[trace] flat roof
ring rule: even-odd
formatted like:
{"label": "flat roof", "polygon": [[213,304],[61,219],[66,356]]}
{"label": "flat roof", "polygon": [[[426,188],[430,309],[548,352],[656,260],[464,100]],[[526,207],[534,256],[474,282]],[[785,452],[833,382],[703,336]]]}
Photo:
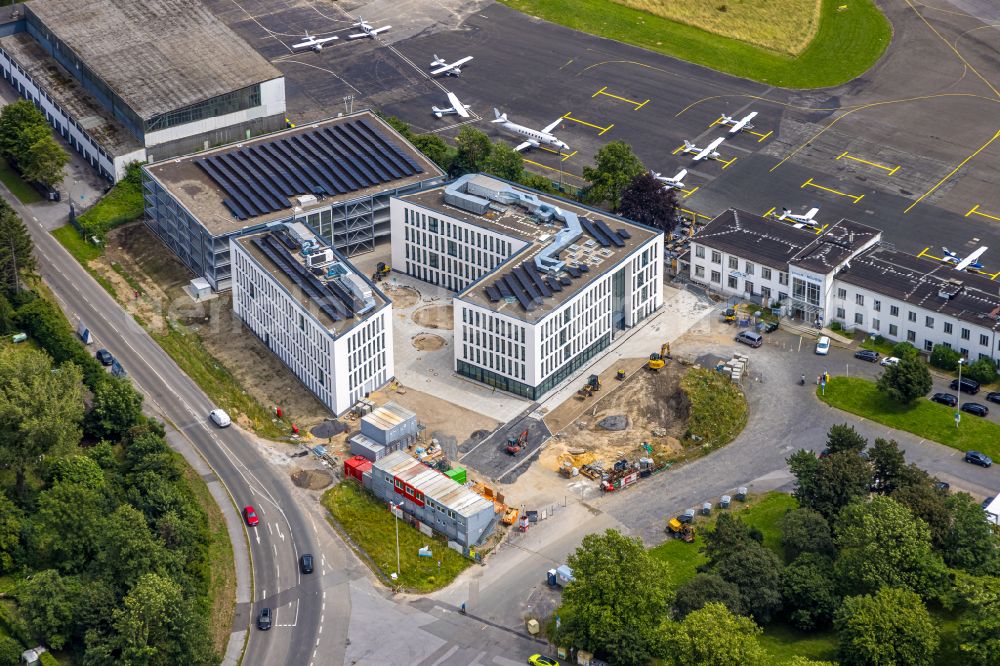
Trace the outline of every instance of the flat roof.
{"label": "flat roof", "polygon": [[384,405],[363,416],[361,420],[381,430],[387,431],[411,419],[415,419],[417,414],[393,402],[389,402]]}
{"label": "flat roof", "polygon": [[199,0],[32,0],[26,7],[122,99],[140,118],[147,119],[279,77],[284,75],[220,20]]}
{"label": "flat roof", "polygon": [[826,274],[834,270],[867,244],[879,238],[881,234],[880,230],[846,219],[842,220],[827,228],[808,245],[797,253],[790,261],[794,265],[817,273]]}
{"label": "flat roof", "polygon": [[788,264],[800,252],[816,240],[815,232],[794,227],[790,224],[737,209],[729,209],[708,222],[691,240],[696,243],[731,254],[783,271],[788,271]]}
{"label": "flat roof", "polygon": [[[328,207],[333,203],[342,203],[397,189],[444,175],[440,168],[414,148],[409,142],[369,111],[364,111],[348,116],[328,119],[307,125],[285,130],[188,156],[164,160],[144,167],[149,174],[215,236],[222,236],[249,227],[286,218],[310,210]],[[267,146],[280,142],[294,141],[298,137],[308,137],[332,128],[349,125],[360,121],[370,125],[418,166],[420,171],[404,177],[394,179],[331,196],[318,197],[316,203],[300,204],[293,198],[312,194],[306,187],[286,199],[288,207],[240,220],[226,202],[233,196],[200,166],[199,162],[259,148],[266,152],[272,152]],[[270,159],[282,170],[302,170],[303,163],[296,156],[280,155]],[[349,169],[355,163],[366,166],[366,154],[359,151],[342,156],[341,160]],[[309,156],[310,164],[321,164],[322,160]],[[247,185],[242,185],[231,189],[247,190]],[[297,189],[295,183],[290,183],[290,188]],[[293,211],[293,205],[302,209]]]}
{"label": "flat roof", "polygon": [[26,32],[19,32],[0,39],[0,45],[25,71],[40,88],[44,89],[58,105],[84,127],[87,133],[107,152],[113,156],[125,155],[143,149],[142,143],[120,123],[110,116],[102,105],[71,76],[64,69],[40,44]]}
{"label": "flat roof", "polygon": [[[550,196],[485,175],[477,174],[470,181],[486,189],[497,190],[505,188],[535,196],[541,203],[586,219],[580,237],[553,256],[568,266],[553,276],[536,268],[535,257],[557,241],[556,234],[568,226],[559,220],[542,221],[518,203],[500,205],[493,201],[483,215],[448,204],[445,200],[445,187],[439,187],[400,197],[405,201],[502,235],[526,242],[527,246],[457,296],[463,300],[488,309],[530,322],[536,322],[550,314],[647,242],[664,233],[601,211]],[[528,310],[507,294],[525,280],[530,281],[533,289],[541,297],[533,300],[532,309]],[[616,242],[607,242],[607,234],[601,231],[602,227],[610,232]],[[512,287],[506,286],[509,277]],[[494,300],[499,292],[501,298]]]}
{"label": "flat roof", "polygon": [[[377,288],[354,268],[348,260],[300,223],[277,226],[264,232],[242,236],[234,239],[254,260],[288,291],[299,304],[313,315],[330,332],[338,337],[382,309],[388,302]],[[328,251],[333,260],[318,262],[310,267],[301,251],[303,238],[313,244],[311,254],[319,256],[321,252]],[[367,287],[371,301],[367,303],[361,301],[359,291],[364,292]],[[332,268],[336,275],[328,278]]]}
{"label": "flat roof", "polygon": [[423,493],[427,497],[465,517],[473,516],[485,510],[494,511],[494,504],[450,478],[441,472],[430,468],[404,451],[395,451],[373,462],[373,468],[399,478]]}
{"label": "flat roof", "polygon": [[[837,274],[837,279],[932,311],[996,331],[1000,331],[1000,284],[987,277],[966,271],[957,271],[952,264],[902,253],[882,246],[877,246],[851,259],[850,265]],[[942,293],[950,294],[950,298],[945,298]]]}

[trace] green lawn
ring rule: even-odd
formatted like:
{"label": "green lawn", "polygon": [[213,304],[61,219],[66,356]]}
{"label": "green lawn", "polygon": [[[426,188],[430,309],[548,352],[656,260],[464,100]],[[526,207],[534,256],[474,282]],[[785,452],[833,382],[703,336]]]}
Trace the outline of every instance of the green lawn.
{"label": "green lawn", "polygon": [[681,387],[687,395],[691,404],[688,425],[688,430],[692,434],[702,438],[702,448],[707,451],[723,446],[733,440],[747,424],[748,410],[746,399],[741,390],[723,373],[696,367],[689,370],[681,380]]}
{"label": "green lawn", "polygon": [[910,406],[901,406],[879,392],[874,382],[859,378],[833,377],[826,387],[825,396],[817,394],[820,399],[832,406],[893,428],[906,431],[962,451],[973,449],[979,450],[996,459],[1000,459],[1000,426],[988,420],[963,412],[961,422],[957,428],[953,418],[954,412],[952,408],[920,398]]}
{"label": "green lawn", "polygon": [[52,231],[52,235],[72,254],[75,259],[85,267],[91,261],[99,257],[102,251],[101,248],[85,241],[77,230],[71,224],[67,224]]}
{"label": "green lawn", "polygon": [[0,179],[6,186],[22,204],[31,204],[42,201],[42,197],[31,185],[24,181],[16,170],[12,168],[6,160],[0,157]]}
{"label": "green lawn", "polygon": [[[367,554],[385,576],[396,571],[396,520],[386,506],[352,480],[345,480],[324,494],[322,502],[356,545]],[[416,592],[429,592],[446,586],[473,562],[447,547],[444,541],[426,536],[400,519],[398,524],[401,567],[399,583],[404,589]],[[418,549],[429,544],[434,557],[418,557]]]}
{"label": "green lawn", "polygon": [[[779,520],[786,512],[797,508],[797,502],[792,496],[784,493],[773,492],[759,497],[752,497],[746,505],[733,501],[731,511],[738,512],[739,517],[748,525],[759,528],[764,536],[764,545],[781,555]],[[703,542],[702,532],[714,524],[714,516],[704,521],[698,521],[695,543],[686,543],[677,539],[671,539],[651,549],[650,554],[668,564],[671,585],[675,589],[695,575],[697,567],[705,563],[707,559],[700,551]]]}
{"label": "green lawn", "polygon": [[93,230],[92,232],[101,237],[108,231],[116,227],[138,218],[144,213],[144,203],[141,187],[126,180],[121,180],[91,208],[79,216],[78,221],[83,228]]}
{"label": "green lawn", "polygon": [[776,621],[766,627],[759,641],[770,657],[769,664],[777,666],[789,663],[793,657],[800,656],[819,661],[836,661],[838,642],[835,632],[831,629],[819,631],[801,631],[779,621]]}
{"label": "green lawn", "polygon": [[788,88],[815,88],[839,85],[861,75],[877,61],[891,41],[891,25],[871,0],[824,0],[819,29],[813,42],[797,57],[787,56],[624,6],[608,0],[501,0],[504,4],[531,15],[578,30],[634,45],[738,76]]}

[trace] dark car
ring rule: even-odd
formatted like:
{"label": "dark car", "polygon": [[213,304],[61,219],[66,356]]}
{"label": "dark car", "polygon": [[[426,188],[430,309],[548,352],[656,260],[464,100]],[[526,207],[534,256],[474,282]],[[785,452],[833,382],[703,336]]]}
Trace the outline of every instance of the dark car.
{"label": "dark car", "polygon": [[854,355],[854,357],[863,360],[874,363],[878,361],[881,355],[877,352],[872,350],[863,349],[858,351]]}
{"label": "dark car", "polygon": [[989,410],[986,406],[979,403],[971,402],[961,405],[961,410],[977,416],[983,417],[988,416]]}
{"label": "dark car", "polygon": [[764,323],[762,331],[765,333],[769,333],[773,332],[779,328],[779,321],[768,321]]}
{"label": "dark car", "polygon": [[978,393],[980,389],[980,385],[977,381],[967,378],[961,378],[961,386],[958,379],[952,380],[949,387],[953,390],[959,390],[966,393],[973,394],[973,395]]}
{"label": "dark car", "polygon": [[981,508],[985,509],[994,501],[995,497],[991,496],[992,497],[987,497],[981,504]]}
{"label": "dark car", "polygon": [[992,459],[985,454],[977,451],[967,451],[963,460],[968,463],[975,464],[989,468],[992,464]]}
{"label": "dark car", "polygon": [[955,395],[947,393],[935,393],[931,398],[932,401],[937,402],[952,407],[956,406],[958,403],[958,399]]}
{"label": "dark car", "polygon": [[939,491],[946,492],[950,490],[950,484],[946,482],[941,481],[937,481],[934,486],[935,489]]}
{"label": "dark car", "polygon": [[114,363],[115,359],[113,355],[107,350],[102,348],[98,350],[95,354],[96,359],[104,366],[110,366]]}
{"label": "dark car", "polygon": [[271,609],[266,607],[261,609],[258,617],[257,624],[258,629],[263,630],[269,630],[272,625],[272,614]]}
{"label": "dark car", "polygon": [[303,554],[300,558],[299,564],[301,573],[305,574],[309,574],[313,573],[313,556],[310,554]]}
{"label": "dark car", "polygon": [[996,403],[1000,403],[1000,392],[991,392],[986,395],[985,400]]}

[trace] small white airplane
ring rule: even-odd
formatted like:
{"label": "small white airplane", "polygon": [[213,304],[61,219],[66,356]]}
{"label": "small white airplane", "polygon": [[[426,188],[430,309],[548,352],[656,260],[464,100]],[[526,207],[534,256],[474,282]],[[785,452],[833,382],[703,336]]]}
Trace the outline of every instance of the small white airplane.
{"label": "small white airplane", "polygon": [[682,181],[688,173],[686,169],[682,169],[673,177],[666,177],[657,172],[651,172],[651,173],[655,179],[663,183],[665,189],[684,189],[684,184]]}
{"label": "small white airplane", "polygon": [[946,263],[955,264],[955,270],[964,270],[979,271],[984,268],[983,264],[978,261],[979,257],[983,255],[989,248],[984,246],[979,248],[964,258],[962,258],[959,254],[944,247],[941,247],[945,255],[942,260]]}
{"label": "small white airplane", "polygon": [[455,93],[449,92],[447,96],[451,105],[450,107],[440,108],[432,105],[432,112],[435,117],[440,118],[446,115],[456,114],[463,118],[467,118],[471,115],[467,112],[471,107],[460,102],[460,101]]}
{"label": "small white airplane", "polygon": [[820,208],[817,207],[812,208],[803,215],[792,213],[788,208],[783,208],[781,214],[777,219],[780,221],[790,221],[800,225],[814,227],[819,225],[818,221],[814,219]]}
{"label": "small white airplane", "polygon": [[683,153],[694,154],[693,161],[699,161],[706,158],[711,159],[717,159],[721,156],[715,149],[724,142],[724,136],[714,140],[703,149],[698,147],[693,143],[684,139],[684,144]]}
{"label": "small white airplane", "polygon": [[378,28],[374,28],[367,22],[360,18],[358,22],[353,24],[353,27],[357,27],[361,28],[362,32],[348,35],[348,39],[355,39],[367,37],[374,39],[377,35],[390,29],[390,25],[383,26]]}
{"label": "small white airplane", "polygon": [[721,122],[722,124],[730,127],[729,134],[736,134],[744,130],[752,130],[754,126],[751,122],[757,115],[757,112],[752,112],[742,118],[737,120],[723,113]]}
{"label": "small white airplane", "polygon": [[445,60],[434,54],[434,60],[430,63],[430,67],[435,68],[429,73],[433,76],[444,74],[448,76],[459,76],[461,73],[461,65],[473,60],[473,56],[466,56],[450,64]]}
{"label": "small white airplane", "polygon": [[307,32],[302,42],[295,44],[291,47],[293,50],[304,49],[309,49],[317,52],[321,51],[324,45],[329,42],[339,39],[337,36],[333,36],[324,38],[317,38],[310,35]]}
{"label": "small white airplane", "polygon": [[494,107],[495,118],[492,123],[500,123],[502,127],[510,132],[528,138],[524,142],[516,146],[515,150],[519,152],[530,147],[537,148],[544,144],[559,150],[569,151],[570,147],[550,132],[562,122],[562,117],[545,127],[541,131],[532,129],[509,121],[506,114],[502,114]]}

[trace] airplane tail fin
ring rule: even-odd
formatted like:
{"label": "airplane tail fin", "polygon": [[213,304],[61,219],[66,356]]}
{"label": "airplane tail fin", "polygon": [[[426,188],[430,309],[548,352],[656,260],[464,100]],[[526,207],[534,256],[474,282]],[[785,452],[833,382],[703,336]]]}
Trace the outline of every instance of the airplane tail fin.
{"label": "airplane tail fin", "polygon": [[501,114],[498,109],[494,108],[495,119],[491,122],[507,122],[507,116],[505,113]]}

